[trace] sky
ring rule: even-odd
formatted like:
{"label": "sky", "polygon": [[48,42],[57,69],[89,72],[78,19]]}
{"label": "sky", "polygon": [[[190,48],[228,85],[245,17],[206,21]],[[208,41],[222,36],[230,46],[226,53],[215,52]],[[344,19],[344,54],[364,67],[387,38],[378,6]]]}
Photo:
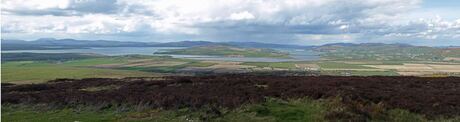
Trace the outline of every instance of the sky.
{"label": "sky", "polygon": [[231,41],[244,41],[286,44],[307,45],[317,45],[329,43],[401,43],[430,46],[460,46],[460,0],[454,0],[1,0],[1,39],[13,39],[32,40],[40,38],[68,38],[94,40],[102,39],[107,40],[152,42],[168,42],[173,41],[196,40],[224,42]]}

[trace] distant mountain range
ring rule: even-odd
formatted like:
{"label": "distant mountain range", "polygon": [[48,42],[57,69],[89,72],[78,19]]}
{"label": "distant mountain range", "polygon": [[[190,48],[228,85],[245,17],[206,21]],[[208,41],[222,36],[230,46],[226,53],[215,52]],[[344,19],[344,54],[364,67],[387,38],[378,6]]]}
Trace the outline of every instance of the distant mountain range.
{"label": "distant mountain range", "polygon": [[165,43],[143,42],[128,42],[105,40],[86,40],[64,39],[43,38],[36,40],[32,41],[16,40],[9,40],[3,39],[1,40],[2,50],[34,50],[57,49],[72,49],[79,48],[102,47],[193,47],[197,46],[218,45],[225,45],[241,47],[260,48],[297,48],[302,49],[309,48],[309,46],[286,45],[282,44],[274,44],[254,42],[220,42],[198,41],[189,41],[169,42]]}
{"label": "distant mountain range", "polygon": [[[277,44],[268,43],[252,42],[221,42],[199,41],[190,41],[168,42],[164,43],[148,42],[131,42],[123,41],[101,40],[87,40],[65,39],[42,38],[32,41],[16,40],[12,40],[2,39],[1,42],[2,47],[1,50],[38,50],[61,49],[76,49],[80,48],[101,47],[193,47],[200,46],[219,45],[223,45],[239,47],[248,48],[280,48],[303,49],[313,49],[319,51],[329,50],[333,49],[344,48],[365,48],[372,47],[376,48],[385,47],[386,49],[395,48],[420,47],[419,48],[424,46],[414,46],[407,44],[395,44],[373,43],[363,43],[359,44],[351,43],[335,43],[327,44],[319,46],[303,46],[299,45]],[[438,48],[459,48],[452,46],[450,47],[435,47]],[[431,48],[436,48],[434,47],[428,47]]]}
{"label": "distant mountain range", "polygon": [[142,47],[156,44],[154,43],[132,42],[108,41],[110,40],[92,40],[94,41],[86,40],[64,39],[44,38],[42,38],[34,41],[14,40],[8,40],[2,39],[1,42],[2,46],[2,50],[25,50],[23,49],[32,50],[53,49],[66,49],[77,48],[98,47]]}

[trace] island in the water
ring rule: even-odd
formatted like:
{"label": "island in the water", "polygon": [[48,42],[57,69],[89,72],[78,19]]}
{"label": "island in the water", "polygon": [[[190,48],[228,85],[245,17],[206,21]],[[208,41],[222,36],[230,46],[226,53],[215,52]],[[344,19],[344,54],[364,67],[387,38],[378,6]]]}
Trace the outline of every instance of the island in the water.
{"label": "island in the water", "polygon": [[280,58],[291,58],[287,52],[278,51],[273,49],[259,48],[245,48],[233,46],[225,45],[207,45],[205,46],[201,46],[191,47],[183,49],[172,49],[162,52],[155,52],[155,54],[166,54],[187,55],[205,55],[216,56],[235,57],[259,57]]}

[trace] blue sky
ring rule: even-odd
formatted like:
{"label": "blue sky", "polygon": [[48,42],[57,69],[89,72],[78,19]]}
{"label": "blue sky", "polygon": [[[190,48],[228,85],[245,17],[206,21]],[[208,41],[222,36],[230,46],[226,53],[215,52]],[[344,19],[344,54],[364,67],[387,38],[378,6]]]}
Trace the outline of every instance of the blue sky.
{"label": "blue sky", "polygon": [[460,45],[460,1],[456,0],[249,0],[138,0],[134,1],[130,0],[2,0],[1,25],[3,39],[17,39],[32,40],[47,37],[84,39],[95,40],[99,39],[128,41],[163,42],[189,40],[222,41],[247,41],[273,43],[283,43],[303,45],[316,45],[328,43],[346,42],[355,43],[405,43],[417,45],[437,46],[444,45]]}

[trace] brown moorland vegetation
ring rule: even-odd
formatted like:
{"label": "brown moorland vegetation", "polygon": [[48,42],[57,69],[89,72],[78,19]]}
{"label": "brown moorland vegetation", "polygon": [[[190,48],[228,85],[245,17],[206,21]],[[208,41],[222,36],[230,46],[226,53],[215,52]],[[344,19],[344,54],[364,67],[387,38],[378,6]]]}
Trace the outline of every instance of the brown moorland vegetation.
{"label": "brown moorland vegetation", "polygon": [[242,75],[219,75],[217,76],[190,76],[155,78],[128,78],[120,79],[98,78],[76,79],[60,79],[41,84],[26,84],[22,85],[2,84],[2,104],[46,104],[70,106],[75,105],[104,105],[109,106],[126,105],[137,105],[141,104],[149,107],[170,109],[186,107],[195,108],[206,106],[212,106],[230,108],[238,107],[244,104],[259,103],[264,101],[268,97],[284,99],[293,99],[307,97],[315,99],[337,97],[345,104],[355,108],[358,112],[367,108],[356,108],[368,104],[380,104],[390,109],[399,108],[430,116],[460,116],[460,77],[440,77],[436,78],[422,77],[405,77],[401,76],[389,77],[378,76],[366,77],[314,76],[264,76]]}

